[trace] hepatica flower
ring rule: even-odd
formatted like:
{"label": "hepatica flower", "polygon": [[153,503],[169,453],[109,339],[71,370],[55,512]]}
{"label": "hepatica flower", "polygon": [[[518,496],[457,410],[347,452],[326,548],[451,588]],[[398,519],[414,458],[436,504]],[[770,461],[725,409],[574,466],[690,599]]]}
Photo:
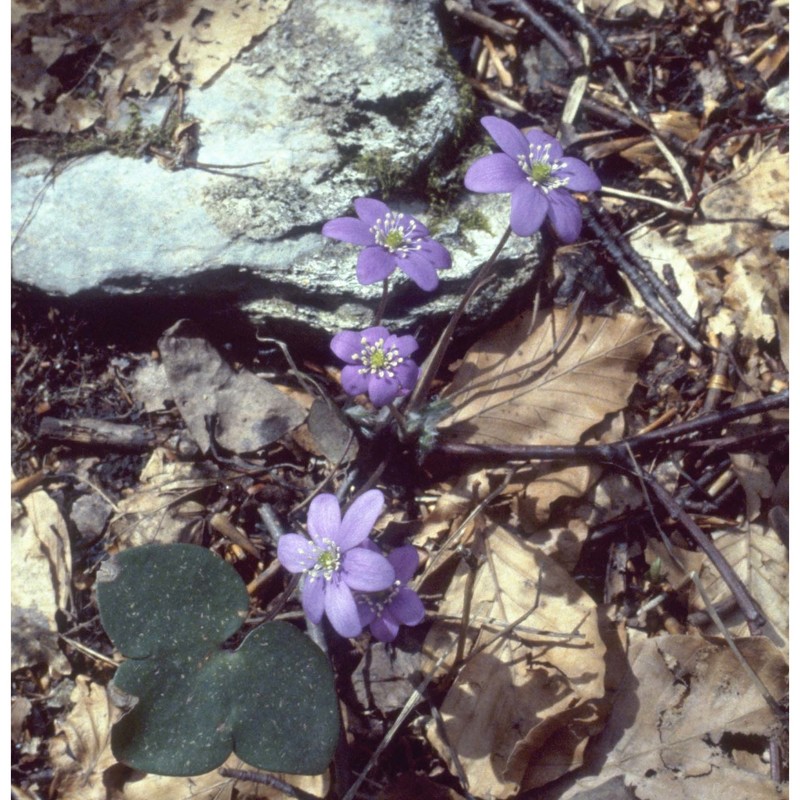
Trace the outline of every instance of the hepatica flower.
{"label": "hepatica flower", "polygon": [[301,599],[305,613],[312,622],[319,623],[325,614],[336,631],[344,637],[356,637],[363,629],[353,592],[373,592],[386,590],[393,586],[396,579],[394,566],[383,555],[360,545],[365,542],[384,506],[384,495],[378,490],[369,490],[356,499],[342,518],[337,498],[331,494],[320,494],[310,503],[307,522],[310,539],[298,534],[289,533],[282,535],[278,542],[277,554],[280,562],[289,572],[303,574]]}
{"label": "hepatica flower", "polygon": [[359,332],[346,330],[336,334],[331,341],[331,351],[348,364],[341,371],[341,380],[344,391],[353,396],[366,392],[376,408],[389,404],[396,398],[408,394],[416,383],[419,371],[417,364],[408,357],[418,349],[417,341],[411,335],[399,336],[390,333],[384,326],[374,326]]}
{"label": "hepatica flower", "polygon": [[592,169],[579,159],[563,155],[563,149],[556,139],[535,128],[524,133],[509,122],[492,116],[482,118],[481,123],[503,152],[482,157],[470,166],[465,176],[465,186],[472,191],[484,193],[511,193],[510,227],[518,236],[529,236],[541,228],[545,218],[549,220],[558,238],[567,243],[574,242],[579,236],[581,225],[581,208],[569,192],[595,191],[602,185]]}
{"label": "hepatica flower", "polygon": [[[418,553],[412,545],[404,545],[389,553],[388,558],[395,571],[395,581],[390,588],[382,592],[369,595],[358,594],[356,599],[361,623],[369,626],[373,636],[380,641],[387,642],[394,640],[399,630],[400,625],[414,626],[423,621],[425,612],[423,605],[417,594],[406,586],[418,567]],[[373,543],[369,542],[364,546],[377,551],[378,549]]]}
{"label": "hepatica flower", "polygon": [[451,256],[445,247],[430,238],[429,230],[413,216],[392,212],[383,202],[368,198],[360,198],[353,201],[358,218],[344,217],[329,221],[321,228],[324,236],[364,247],[358,258],[356,272],[359,282],[366,285],[385,279],[397,268],[401,270],[423,290],[430,291],[439,286],[437,270],[451,267]]}

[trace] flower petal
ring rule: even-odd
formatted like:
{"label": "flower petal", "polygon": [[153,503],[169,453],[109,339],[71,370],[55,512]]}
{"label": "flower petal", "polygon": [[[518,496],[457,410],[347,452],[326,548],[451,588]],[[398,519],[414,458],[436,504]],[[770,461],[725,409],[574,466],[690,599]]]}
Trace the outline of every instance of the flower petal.
{"label": "flower petal", "polygon": [[369,624],[376,618],[376,612],[373,606],[365,596],[361,595],[356,597],[356,603],[360,621],[363,627]]}
{"label": "flower petal", "polygon": [[[379,220],[383,219],[387,214],[391,214],[391,210],[381,201],[371,198],[359,198],[354,200],[354,207],[359,218],[362,221],[369,227],[374,225]],[[372,244],[375,241],[373,233]]]}
{"label": "flower petal", "polygon": [[548,199],[542,190],[525,181],[518,186],[511,194],[511,207],[510,224],[514,233],[519,236],[530,236],[541,228],[548,210]]}
{"label": "flower petal", "polygon": [[402,584],[406,584],[411,578],[419,565],[419,553],[413,545],[404,545],[394,549],[388,556],[388,559],[392,565],[395,571],[396,580],[400,581]]}
{"label": "flower petal", "polygon": [[321,620],[324,612],[325,592],[326,581],[322,578],[311,578],[307,575],[304,579],[301,595],[301,600],[304,611],[310,621],[318,625]]}
{"label": "flower petal", "polygon": [[383,511],[385,504],[384,494],[379,489],[371,489],[355,499],[345,513],[340,526],[340,536],[336,543],[345,551],[358,545],[366,539],[372,531],[377,520]]}
{"label": "flower petal", "polygon": [[[548,145],[550,146],[549,152],[550,162],[560,160],[563,154],[563,148],[558,140],[539,129],[534,128],[526,132],[525,136],[530,145],[534,147],[539,146],[543,148]],[[526,149],[526,155],[529,150]]]}
{"label": "flower petal", "polygon": [[389,604],[386,611],[399,622],[404,625],[413,626],[422,622],[425,616],[425,609],[417,593],[410,589],[402,586],[398,591]]}
{"label": "flower petal", "polygon": [[409,335],[399,336],[392,334],[385,338],[385,348],[390,349],[395,348],[400,356],[405,359],[415,352],[419,346],[417,341],[413,336]]}
{"label": "flower petal", "polygon": [[590,191],[598,191],[601,187],[600,180],[594,172],[589,166],[579,159],[571,157],[566,157],[561,160],[567,165],[565,170],[558,170],[557,177],[565,176],[569,178],[569,182],[567,185],[568,190],[581,192]]}
{"label": "flower petal", "polygon": [[380,340],[386,341],[389,338],[390,334],[388,329],[382,326],[373,326],[375,327],[370,327],[363,330],[360,335],[365,339],[369,345],[375,345]]}
{"label": "flower petal", "polygon": [[395,639],[399,630],[399,624],[385,611],[381,616],[377,617],[370,625],[370,631],[374,638],[382,642],[389,642]]}
{"label": "flower petal", "polygon": [[342,561],[342,578],[352,590],[368,592],[379,591],[389,588],[395,582],[395,571],[391,564],[385,556],[362,547],[355,547],[345,552]]}
{"label": "flower petal", "polygon": [[582,216],[578,202],[565,190],[560,189],[550,192],[548,197],[549,205],[547,215],[559,239],[566,243],[572,243],[578,239],[582,224]]}
{"label": "flower petal", "polygon": [[339,503],[335,495],[331,494],[320,494],[311,501],[307,517],[307,525],[309,534],[316,544],[324,547],[326,539],[339,544],[339,538],[341,518]]}
{"label": "flower petal", "polygon": [[401,258],[397,260],[397,266],[415,283],[422,289],[426,291],[432,291],[438,286],[439,280],[438,275],[435,268],[426,257],[418,251],[409,253],[405,258]]}
{"label": "flower petal", "polygon": [[341,383],[344,390],[347,394],[353,397],[367,392],[369,387],[369,382],[368,375],[360,372],[361,367],[351,366],[345,366],[341,372]]}
{"label": "flower petal", "polygon": [[339,634],[345,637],[354,637],[360,634],[363,628],[360,621],[356,603],[351,590],[344,582],[335,577],[326,584],[324,596],[324,604],[325,612],[333,627]]}
{"label": "flower petal", "polygon": [[356,271],[358,281],[365,286],[384,279],[392,273],[396,265],[397,257],[382,247],[376,245],[364,249],[359,255]]}
{"label": "flower petal", "polygon": [[290,572],[295,573],[305,572],[313,567],[317,560],[317,549],[314,544],[305,537],[294,533],[287,533],[279,537],[277,549],[277,557],[282,566]]}
{"label": "flower petal", "polygon": [[412,221],[415,225],[414,234],[412,238],[417,239],[430,237],[430,230],[417,218],[411,215],[405,215],[404,220]]}
{"label": "flower petal", "polygon": [[345,330],[336,334],[331,341],[330,348],[334,354],[344,361],[351,364],[354,363],[353,354],[359,354],[363,348],[361,341],[362,333],[354,331]]}
{"label": "flower petal", "polygon": [[322,234],[327,237],[357,245],[366,246],[375,244],[375,237],[370,231],[368,226],[360,220],[352,217],[342,217],[330,221],[323,225]]}
{"label": "flower petal", "polygon": [[450,253],[444,246],[434,240],[429,240],[421,243],[420,248],[417,252],[420,254],[424,254],[428,261],[437,269],[446,269],[451,267],[452,263],[452,258]]}
{"label": "flower petal", "polygon": [[399,383],[396,379],[384,377],[383,378],[373,375],[368,379],[368,395],[371,402],[377,407],[382,407],[391,403],[394,399],[400,395],[401,389]]}
{"label": "flower petal", "polygon": [[492,116],[486,116],[481,119],[481,123],[503,152],[515,160],[519,155],[528,155],[529,145],[525,136],[516,126],[505,120]]}
{"label": "flower petal", "polygon": [[504,154],[495,153],[481,158],[472,164],[467,171],[464,180],[465,187],[471,191],[483,193],[498,193],[511,192],[521,182],[526,180],[525,174],[515,160]]}
{"label": "flower petal", "polygon": [[395,378],[401,390],[400,396],[403,396],[411,391],[415,386],[419,376],[419,368],[414,361],[408,360],[394,368]]}

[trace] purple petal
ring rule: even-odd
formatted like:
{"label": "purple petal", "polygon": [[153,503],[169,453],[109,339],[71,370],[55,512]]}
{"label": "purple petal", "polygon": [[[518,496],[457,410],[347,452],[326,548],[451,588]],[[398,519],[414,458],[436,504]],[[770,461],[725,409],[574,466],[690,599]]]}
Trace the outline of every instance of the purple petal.
{"label": "purple petal", "polygon": [[388,556],[388,560],[392,565],[395,571],[396,580],[400,581],[402,584],[406,584],[411,578],[419,565],[419,554],[415,547],[411,545],[404,545],[394,549]]}
{"label": "purple petal", "polygon": [[464,185],[468,190],[482,193],[511,192],[522,181],[526,181],[525,174],[515,160],[504,154],[492,154],[479,159],[469,167],[464,179]]}
{"label": "purple petal", "polygon": [[391,564],[385,556],[362,547],[356,547],[345,552],[342,563],[342,578],[352,590],[369,592],[385,590],[393,584],[395,579],[395,571]]}
{"label": "purple petal", "polygon": [[426,291],[432,291],[438,286],[439,280],[438,275],[435,268],[426,257],[419,252],[411,252],[404,258],[397,259],[397,266],[415,283],[422,289]]}
{"label": "purple petal", "polygon": [[395,377],[402,391],[401,394],[404,395],[410,392],[414,387],[418,379],[419,373],[419,368],[414,361],[408,360],[394,368]]}
{"label": "purple petal", "polygon": [[[354,201],[354,207],[359,218],[368,226],[373,226],[379,219],[383,219],[385,215],[391,213],[391,209],[382,202],[378,200],[370,198],[359,198]],[[374,244],[374,234],[372,241]]]}
{"label": "purple petal", "polygon": [[334,354],[344,361],[352,364],[354,360],[352,355],[359,354],[363,348],[361,341],[362,334],[360,332],[345,330],[336,334],[331,341],[330,348]]}
{"label": "purple petal", "polygon": [[413,336],[409,335],[399,336],[393,334],[386,337],[385,342],[385,349],[390,349],[395,348],[400,356],[405,359],[415,352],[419,346],[417,341]]}
{"label": "purple petal", "polygon": [[375,327],[370,327],[363,330],[360,335],[365,339],[369,345],[375,345],[381,338],[384,342],[389,338],[390,334],[388,329],[382,326],[373,326]]}
{"label": "purple petal", "polygon": [[311,501],[307,517],[307,525],[309,534],[317,545],[326,546],[324,540],[329,540],[339,544],[338,540],[341,522],[339,503],[335,495],[331,494],[320,494]]}
{"label": "purple petal", "polygon": [[566,169],[558,171],[557,177],[566,176],[568,172],[569,183],[566,186],[572,191],[577,191],[581,192],[590,191],[596,191],[601,188],[601,184],[597,176],[591,168],[579,159],[571,157],[566,157],[561,160],[567,165]]}
{"label": "purple petal", "polygon": [[341,523],[339,537],[336,542],[344,551],[355,547],[365,540],[372,531],[377,520],[383,511],[385,504],[384,494],[379,489],[371,489],[358,497],[350,506],[345,513]]}
{"label": "purple petal", "polygon": [[369,378],[368,385],[368,395],[372,403],[377,407],[381,407],[391,403],[394,399],[400,395],[401,388],[397,380],[392,378],[381,378],[374,375]]}
{"label": "purple petal", "polygon": [[325,599],[325,587],[326,581],[322,578],[312,578],[305,576],[302,589],[301,600],[304,611],[309,620],[318,625],[323,616]]}
{"label": "purple petal", "polygon": [[357,279],[361,284],[368,285],[387,278],[394,270],[397,260],[397,256],[390,253],[380,245],[365,248],[359,255],[356,271]]}
{"label": "purple petal", "polygon": [[558,189],[549,193],[549,207],[547,215],[559,239],[566,243],[572,243],[578,239],[582,224],[582,218],[580,208],[576,200],[565,189]]}
{"label": "purple petal", "polygon": [[434,240],[429,240],[422,243],[419,250],[417,252],[424,255],[431,264],[437,269],[446,269],[451,267],[452,263],[452,259],[450,253],[444,246]]}
{"label": "purple petal", "polygon": [[509,122],[494,116],[489,116],[481,118],[481,123],[503,152],[516,161],[517,156],[528,154],[529,148],[528,141],[523,133],[515,126]]}
{"label": "purple petal", "polygon": [[375,235],[369,231],[369,226],[360,220],[350,217],[342,217],[330,221],[323,225],[322,234],[330,238],[362,246],[375,245]]}
{"label": "purple petal", "polygon": [[511,206],[510,225],[515,234],[523,237],[532,235],[541,228],[548,210],[548,200],[543,191],[526,181],[518,186],[511,194]]}
{"label": "purple petal", "polygon": [[353,397],[367,392],[369,387],[369,379],[367,373],[362,374],[359,370],[363,367],[349,366],[345,366],[341,372],[341,381],[342,387],[347,394]]}
{"label": "purple petal", "polygon": [[359,615],[359,619],[363,627],[371,623],[376,618],[376,612],[372,605],[368,601],[365,597],[357,597],[357,608]]}
{"label": "purple petal", "polygon": [[415,232],[413,238],[416,239],[430,237],[430,230],[419,220],[417,218],[410,215],[405,215],[403,219],[415,222]]}
{"label": "purple petal", "polygon": [[389,642],[395,639],[399,630],[399,625],[389,614],[385,613],[378,617],[370,624],[370,631],[374,638],[382,642]]}
{"label": "purple petal", "polygon": [[411,626],[419,624],[424,619],[425,613],[424,607],[416,592],[404,587],[399,589],[397,593],[390,602],[383,616],[387,616],[387,612],[399,622],[405,625]]}
{"label": "purple petal", "polygon": [[[556,160],[560,160],[563,154],[563,148],[558,140],[539,129],[531,129],[525,135],[528,142],[534,147],[540,145],[543,147],[550,145],[549,155],[551,163]],[[526,149],[526,154],[528,153],[528,149]]]}
{"label": "purple petal", "polygon": [[324,596],[324,604],[325,612],[333,627],[342,637],[354,637],[360,634],[363,628],[361,624],[355,600],[349,587],[341,580],[335,577],[326,584]]}
{"label": "purple petal", "polygon": [[291,573],[300,573],[311,569],[317,561],[317,549],[314,544],[305,537],[294,533],[288,533],[281,536],[278,541],[277,556],[281,565]]}

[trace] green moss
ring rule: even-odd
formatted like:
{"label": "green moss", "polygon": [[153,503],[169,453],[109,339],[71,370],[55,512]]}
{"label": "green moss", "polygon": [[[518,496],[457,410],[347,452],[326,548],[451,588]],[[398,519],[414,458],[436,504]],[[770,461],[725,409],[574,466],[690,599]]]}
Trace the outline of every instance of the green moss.
{"label": "green moss", "polygon": [[381,192],[385,195],[401,190],[408,185],[418,167],[417,163],[411,162],[403,163],[402,161],[393,159],[393,150],[382,148],[361,155],[353,162],[353,167],[358,171],[377,182]]}

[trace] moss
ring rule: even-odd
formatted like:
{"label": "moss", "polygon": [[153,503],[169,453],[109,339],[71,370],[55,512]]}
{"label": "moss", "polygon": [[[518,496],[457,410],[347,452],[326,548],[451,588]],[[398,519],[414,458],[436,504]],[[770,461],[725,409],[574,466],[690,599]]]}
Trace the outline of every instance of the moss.
{"label": "moss", "polygon": [[362,154],[354,161],[353,168],[370,178],[376,180],[381,191],[385,195],[401,190],[409,184],[418,166],[417,163],[399,160],[393,158],[395,152],[387,148],[382,148]]}

